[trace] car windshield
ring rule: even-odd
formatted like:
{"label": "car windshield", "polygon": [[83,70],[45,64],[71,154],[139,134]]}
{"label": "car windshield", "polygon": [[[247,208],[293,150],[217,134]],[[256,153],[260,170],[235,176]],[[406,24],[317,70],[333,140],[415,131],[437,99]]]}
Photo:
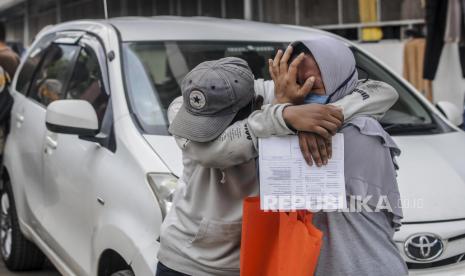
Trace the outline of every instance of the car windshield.
{"label": "car windshield", "polygon": [[[188,72],[201,62],[226,57],[239,57],[245,59],[251,68],[256,79],[262,78],[266,80],[270,79],[267,63],[267,58],[272,58],[278,49],[283,49],[289,44],[285,42],[240,42],[185,41],[181,42],[128,42],[123,44],[125,77],[130,107],[135,120],[144,133],[155,135],[169,135],[168,128],[167,110],[171,102],[177,97],[181,95],[180,85],[183,78]],[[419,101],[416,96],[393,75],[363,53],[354,48],[353,51],[357,61],[360,79],[371,79],[383,81],[393,86],[399,94],[399,99],[393,107],[386,113],[381,122],[389,133],[402,135],[440,133],[448,130],[444,123]]]}

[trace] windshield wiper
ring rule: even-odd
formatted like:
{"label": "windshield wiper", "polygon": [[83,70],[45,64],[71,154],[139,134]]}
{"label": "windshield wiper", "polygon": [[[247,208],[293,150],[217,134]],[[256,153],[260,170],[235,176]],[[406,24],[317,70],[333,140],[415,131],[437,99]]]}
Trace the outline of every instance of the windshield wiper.
{"label": "windshield wiper", "polygon": [[428,124],[415,124],[409,123],[405,124],[399,123],[397,124],[382,124],[384,129],[389,133],[398,133],[417,132],[421,132],[433,130],[437,128],[436,124],[432,123]]}

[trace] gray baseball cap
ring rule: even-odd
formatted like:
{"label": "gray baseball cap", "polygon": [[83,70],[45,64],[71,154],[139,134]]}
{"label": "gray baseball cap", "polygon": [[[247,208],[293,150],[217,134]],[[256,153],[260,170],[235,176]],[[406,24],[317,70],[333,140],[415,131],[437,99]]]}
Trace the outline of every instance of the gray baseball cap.
{"label": "gray baseball cap", "polygon": [[228,127],[240,109],[244,107],[251,102],[254,96],[254,77],[246,61],[239,58],[231,57],[221,59],[212,61],[207,61],[200,64],[188,73],[183,80],[181,87],[183,99],[183,103],[180,108],[169,128],[169,132],[174,135],[198,142],[207,142],[215,139]]}

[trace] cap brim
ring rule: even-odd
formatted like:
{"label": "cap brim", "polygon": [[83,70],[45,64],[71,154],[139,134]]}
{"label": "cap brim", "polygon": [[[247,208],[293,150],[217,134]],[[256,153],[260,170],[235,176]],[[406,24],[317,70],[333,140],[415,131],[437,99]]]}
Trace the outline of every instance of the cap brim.
{"label": "cap brim", "polygon": [[231,114],[220,116],[200,116],[189,113],[186,109],[184,105],[182,105],[175,117],[168,130],[173,135],[177,136],[198,142],[206,142],[211,141],[220,136],[233,120],[236,114]]}

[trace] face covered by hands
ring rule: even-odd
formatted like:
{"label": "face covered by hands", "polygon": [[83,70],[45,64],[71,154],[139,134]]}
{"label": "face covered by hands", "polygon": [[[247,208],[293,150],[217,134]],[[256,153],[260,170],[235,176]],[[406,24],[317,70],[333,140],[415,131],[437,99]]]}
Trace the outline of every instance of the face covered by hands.
{"label": "face covered by hands", "polygon": [[[294,104],[313,103],[321,103],[303,105],[300,110],[293,110],[291,106],[285,109],[285,113],[290,115],[291,125],[298,130],[299,142],[300,147],[305,160],[310,166],[314,163],[318,166],[326,165],[328,161],[331,157],[332,151],[331,141],[338,128],[342,125],[343,119],[342,111],[332,106],[320,105],[322,103],[327,101],[324,84],[318,64],[310,52],[297,55],[289,65],[289,61],[292,57],[293,47],[289,46],[284,53],[280,49],[273,60],[269,59],[269,68],[270,74],[275,84],[275,103],[290,103]],[[289,114],[292,110],[297,116],[293,116]]]}

